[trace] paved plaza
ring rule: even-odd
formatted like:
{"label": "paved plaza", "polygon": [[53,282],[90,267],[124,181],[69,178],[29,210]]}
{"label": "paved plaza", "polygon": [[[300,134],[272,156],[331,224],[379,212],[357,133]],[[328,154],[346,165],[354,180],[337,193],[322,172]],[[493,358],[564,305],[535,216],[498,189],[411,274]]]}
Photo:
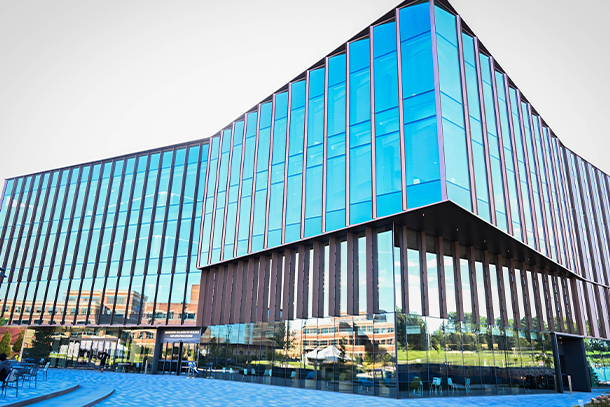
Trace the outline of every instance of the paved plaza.
{"label": "paved plaza", "polygon": [[[601,393],[550,394],[538,395],[450,398],[401,399],[401,400],[291,388],[208,379],[188,379],[183,376],[127,374],[109,372],[101,373],[97,371],[64,369],[50,369],[49,380],[45,386],[54,385],[63,386],[67,383],[80,383],[82,390],[89,391],[114,388],[114,394],[96,406],[178,406],[182,407],[203,405],[210,406],[312,406],[316,407],[331,405],[335,407],[383,405],[392,406],[483,406],[487,407],[500,406],[526,406],[530,407],[547,406],[578,406],[579,399],[588,402],[592,396]],[[60,397],[54,400],[50,400],[35,404],[35,406],[65,406]]]}

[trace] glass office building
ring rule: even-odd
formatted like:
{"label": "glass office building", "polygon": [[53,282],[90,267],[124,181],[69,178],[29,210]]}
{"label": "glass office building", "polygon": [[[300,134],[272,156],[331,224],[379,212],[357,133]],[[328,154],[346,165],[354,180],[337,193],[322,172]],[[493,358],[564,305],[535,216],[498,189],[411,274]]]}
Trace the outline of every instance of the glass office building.
{"label": "glass office building", "polygon": [[396,398],[563,392],[569,374],[577,391],[610,385],[610,177],[565,147],[481,42],[446,0],[403,2],[209,139],[8,179],[4,185],[0,215],[0,263],[8,270],[0,288],[2,316],[12,325],[28,327],[27,344],[37,330],[54,330],[51,363],[60,366],[95,366],[97,349],[110,349],[112,366],[120,371],[180,374],[192,360],[207,377]]}

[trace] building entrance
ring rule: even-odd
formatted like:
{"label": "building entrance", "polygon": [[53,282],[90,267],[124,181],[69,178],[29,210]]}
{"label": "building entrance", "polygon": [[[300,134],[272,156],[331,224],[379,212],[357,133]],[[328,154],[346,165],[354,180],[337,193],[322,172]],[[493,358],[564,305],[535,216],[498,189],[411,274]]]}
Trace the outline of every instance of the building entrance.
{"label": "building entrance", "polygon": [[193,362],[198,363],[199,344],[180,342],[167,342],[162,344],[161,353],[158,360],[157,373],[164,374],[186,374],[188,370],[188,363]]}
{"label": "building entrance", "polygon": [[565,392],[569,391],[569,381],[568,376],[570,377],[573,391],[578,391],[591,392],[591,386],[589,376],[589,371],[586,356],[585,346],[583,337],[561,334],[555,334],[556,341],[555,358],[557,376],[561,378],[558,382],[558,392]]}
{"label": "building entrance", "polygon": [[158,330],[155,355],[153,365],[153,373],[162,374],[174,374],[178,375],[187,373],[189,362],[194,362],[198,366],[201,332],[201,328],[166,328]]}

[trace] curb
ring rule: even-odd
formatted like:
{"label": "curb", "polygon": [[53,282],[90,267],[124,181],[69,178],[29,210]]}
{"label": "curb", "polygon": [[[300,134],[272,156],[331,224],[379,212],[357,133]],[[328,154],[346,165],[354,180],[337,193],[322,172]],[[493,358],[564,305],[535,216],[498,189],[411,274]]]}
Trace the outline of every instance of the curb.
{"label": "curb", "polygon": [[114,393],[114,389],[111,389],[108,393],[104,395],[99,398],[81,406],[82,407],[90,407],[104,400],[109,397]]}

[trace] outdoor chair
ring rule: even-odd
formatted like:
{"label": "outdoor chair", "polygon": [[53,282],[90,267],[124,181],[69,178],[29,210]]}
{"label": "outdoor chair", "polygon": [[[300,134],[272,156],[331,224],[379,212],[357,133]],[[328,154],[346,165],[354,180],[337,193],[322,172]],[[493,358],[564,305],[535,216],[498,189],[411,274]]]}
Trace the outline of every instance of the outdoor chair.
{"label": "outdoor chair", "polygon": [[242,380],[243,382],[248,374],[248,372],[247,368],[244,368],[243,371],[243,375]]}
{"label": "outdoor chair", "polygon": [[499,394],[503,394],[506,392],[505,389],[506,385],[504,384],[504,380],[501,378],[496,378],[497,393]]}
{"label": "outdoor chair", "polygon": [[31,388],[31,382],[34,381],[35,383],[35,389],[37,386],[37,377],[38,367],[33,367],[35,368],[31,368],[20,377],[22,381],[22,387],[24,387],[24,382],[28,380],[28,388]]}
{"label": "outdoor chair", "polygon": [[423,385],[420,378],[416,376],[413,379],[409,386],[409,390],[413,390],[413,395],[416,396],[423,396]]}
{"label": "outdoor chair", "polygon": [[439,390],[442,397],[442,389],[441,378],[439,377],[434,377],[432,382],[431,385],[431,390],[435,390],[434,391],[435,396]]}
{"label": "outdoor chair", "polygon": [[465,381],[465,391],[468,396],[471,392],[470,378],[466,378]]}
{"label": "outdoor chair", "polygon": [[290,380],[293,385],[296,383],[296,372],[297,374],[296,370],[294,371],[292,371],[290,376]]}
{"label": "outdoor chair", "polygon": [[327,374],[322,380],[325,382],[326,390],[333,390],[334,388],[334,384],[333,377],[331,374]]}
{"label": "outdoor chair", "polygon": [[449,390],[453,395],[457,390],[457,386],[454,382],[453,384],[452,378],[448,378],[448,384]]}
{"label": "outdoor chair", "polygon": [[273,369],[268,369],[270,370],[265,370],[264,375],[264,382],[271,384],[272,370]]}
{"label": "outdoor chair", "polygon": [[6,377],[2,383],[1,395],[2,393],[6,398],[7,390],[10,387],[14,387],[16,390],[16,397],[18,397],[18,390],[19,378],[18,371],[14,369],[12,369]]}
{"label": "outdoor chair", "polygon": [[374,391],[374,383],[373,381],[366,378],[359,378],[358,381],[358,393],[361,394],[369,394],[373,389]]}
{"label": "outdoor chair", "polygon": [[191,361],[187,363],[187,378],[193,378],[197,377],[197,364],[194,362]]}
{"label": "outdoor chair", "polygon": [[[43,373],[43,380],[47,380],[48,371],[50,364],[50,362],[47,362],[43,370],[39,371]],[[38,371],[37,372],[38,374]]]}

